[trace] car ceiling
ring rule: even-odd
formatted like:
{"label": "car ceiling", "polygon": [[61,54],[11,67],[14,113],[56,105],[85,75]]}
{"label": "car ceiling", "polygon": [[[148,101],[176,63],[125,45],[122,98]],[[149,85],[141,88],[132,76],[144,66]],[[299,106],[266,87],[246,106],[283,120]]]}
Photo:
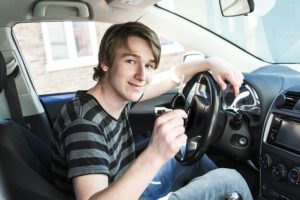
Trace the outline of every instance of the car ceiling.
{"label": "car ceiling", "polygon": [[[136,0],[130,0],[134,3],[130,4],[124,4],[122,0],[102,0],[66,1],[59,0],[53,1],[19,0],[1,0],[0,12],[1,14],[0,23],[0,27],[11,26],[18,22],[42,21],[61,20],[89,20],[111,22],[129,21],[136,20],[144,14],[146,8],[154,4],[160,0],[144,0],[140,3],[135,5],[134,1],[135,2],[141,2]],[[81,3],[85,4],[88,8],[88,17],[79,16],[75,14],[70,7],[62,6],[57,6],[61,3],[65,3],[66,2],[70,2]],[[34,11],[36,6],[41,3],[46,3],[48,2],[54,2],[52,6],[47,6],[46,16],[38,16]]]}

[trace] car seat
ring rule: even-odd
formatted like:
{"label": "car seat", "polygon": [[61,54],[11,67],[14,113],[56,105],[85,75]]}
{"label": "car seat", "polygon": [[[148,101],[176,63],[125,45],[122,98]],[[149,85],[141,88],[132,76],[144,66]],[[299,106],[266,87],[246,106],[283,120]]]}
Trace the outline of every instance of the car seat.
{"label": "car seat", "polygon": [[[0,119],[0,165],[2,174],[3,182],[0,186],[5,187],[0,189],[7,191],[7,197],[14,200],[23,199],[37,200],[46,199],[53,199],[57,200],[62,199],[66,199],[65,195],[53,185],[51,178],[50,163],[50,158],[51,150],[50,145],[45,142],[36,135],[29,129],[11,120],[5,119]],[[6,64],[3,56],[0,50],[0,93],[4,92],[7,80],[6,69]]]}

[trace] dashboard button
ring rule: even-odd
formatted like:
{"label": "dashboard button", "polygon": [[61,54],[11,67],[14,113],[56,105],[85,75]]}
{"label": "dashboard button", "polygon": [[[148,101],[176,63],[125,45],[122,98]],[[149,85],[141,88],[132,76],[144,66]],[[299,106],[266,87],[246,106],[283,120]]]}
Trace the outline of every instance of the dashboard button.
{"label": "dashboard button", "polygon": [[259,162],[260,160],[260,166],[265,169],[270,169],[272,166],[272,159],[271,155],[266,153],[267,154],[265,154],[261,156]]}
{"label": "dashboard button", "polygon": [[290,182],[296,185],[299,185],[300,183],[300,167],[295,167],[291,169],[288,174],[288,178]]}
{"label": "dashboard button", "polygon": [[238,140],[239,145],[242,146],[246,146],[248,143],[248,139],[245,137],[240,137]]}
{"label": "dashboard button", "polygon": [[287,175],[287,170],[285,166],[286,165],[280,164],[278,164],[274,166],[273,165],[272,174],[275,180],[280,181],[282,181],[286,179]]}

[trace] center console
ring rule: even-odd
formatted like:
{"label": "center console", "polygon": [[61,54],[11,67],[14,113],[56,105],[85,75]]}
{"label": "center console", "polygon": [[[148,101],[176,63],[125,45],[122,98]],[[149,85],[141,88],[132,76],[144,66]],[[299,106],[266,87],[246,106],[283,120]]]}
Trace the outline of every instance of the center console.
{"label": "center console", "polygon": [[268,114],[262,139],[260,158],[260,195],[261,199],[266,199],[275,200],[279,199],[292,200],[300,200],[300,86],[294,86],[284,91],[276,98],[271,107]]}

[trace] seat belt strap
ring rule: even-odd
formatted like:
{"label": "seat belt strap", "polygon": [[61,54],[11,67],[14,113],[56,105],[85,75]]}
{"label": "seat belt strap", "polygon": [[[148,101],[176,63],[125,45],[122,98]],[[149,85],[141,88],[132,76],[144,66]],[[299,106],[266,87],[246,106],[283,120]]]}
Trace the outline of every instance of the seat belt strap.
{"label": "seat belt strap", "polygon": [[18,94],[17,91],[15,80],[19,72],[19,68],[17,65],[13,72],[9,75],[7,77],[7,82],[5,86],[5,93],[11,116],[11,119],[17,123],[25,127],[27,127],[27,124],[25,123],[21,108],[21,107]]}
{"label": "seat belt strap", "polygon": [[6,68],[6,64],[3,56],[0,50],[0,93],[4,90],[6,82],[7,74],[6,76],[7,71]]}

